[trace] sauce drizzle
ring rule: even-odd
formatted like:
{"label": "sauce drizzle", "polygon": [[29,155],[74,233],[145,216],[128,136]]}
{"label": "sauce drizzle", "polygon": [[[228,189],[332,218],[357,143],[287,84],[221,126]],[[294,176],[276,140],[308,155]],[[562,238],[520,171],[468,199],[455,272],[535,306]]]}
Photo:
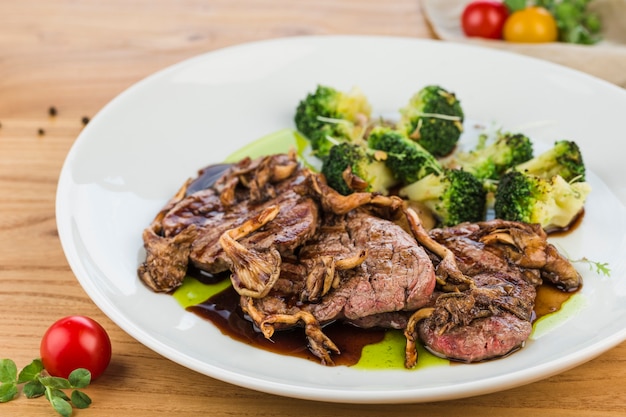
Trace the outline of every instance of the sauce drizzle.
{"label": "sauce drizzle", "polygon": [[[271,340],[266,339],[262,333],[254,327],[251,321],[247,319],[239,307],[239,301],[240,297],[231,286],[198,305],[187,308],[188,310],[213,323],[224,334],[243,343],[265,350],[285,355],[294,356],[318,362],[320,361],[308,349],[306,337],[302,328],[296,328],[274,332]],[[361,329],[351,325],[339,322],[334,322],[324,326],[324,332],[337,346],[342,353],[333,357],[336,365],[353,366],[359,361],[363,347],[382,341],[385,335],[386,330],[371,330]]]}

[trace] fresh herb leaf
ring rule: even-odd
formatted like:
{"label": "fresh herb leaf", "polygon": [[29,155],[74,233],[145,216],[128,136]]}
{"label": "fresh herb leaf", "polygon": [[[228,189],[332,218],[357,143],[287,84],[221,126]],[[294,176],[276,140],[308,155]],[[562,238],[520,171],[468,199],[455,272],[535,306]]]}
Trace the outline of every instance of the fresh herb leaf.
{"label": "fresh herb leaf", "polygon": [[70,417],[73,410],[71,404],[66,400],[62,398],[57,396],[53,396],[50,400],[50,402],[55,411],[64,417]]}
{"label": "fresh herb leaf", "polygon": [[39,380],[31,380],[24,385],[22,391],[27,398],[36,398],[44,395],[46,390]]}
{"label": "fresh herb leaf", "polygon": [[70,384],[72,388],[83,388],[89,385],[91,381],[91,374],[88,370],[83,368],[79,368],[71,372],[68,378]]}
{"label": "fresh herb leaf", "polygon": [[86,394],[80,391],[76,390],[74,390],[71,395],[71,401],[74,406],[79,409],[83,409],[89,407],[92,401],[90,397]]}
{"label": "fresh herb leaf", "polygon": [[600,275],[603,275],[609,277],[611,273],[611,271],[608,263],[604,262],[599,262],[590,260],[585,257],[576,260],[570,261],[572,262],[581,263],[585,263],[589,265],[590,270]]}
{"label": "fresh herb leaf", "polygon": [[15,383],[17,378],[17,369],[16,365],[14,361],[10,359],[0,359],[0,383]]}
{"label": "fresh herb leaf", "polygon": [[15,362],[9,359],[0,359],[0,403],[7,402],[15,398],[18,393],[17,382],[17,368]]}
{"label": "fresh herb leaf", "polygon": [[70,397],[63,391],[58,389],[51,389],[47,391],[47,398],[52,398],[57,397],[61,398],[66,401],[70,401]]}
{"label": "fresh herb leaf", "polygon": [[10,382],[4,382],[0,387],[0,403],[7,402],[13,400],[18,393],[17,384]]}
{"label": "fresh herb leaf", "polygon": [[38,359],[35,359],[28,365],[21,370],[18,377],[17,383],[24,383],[35,380],[44,369],[42,362]]}
{"label": "fresh herb leaf", "polygon": [[48,388],[53,389],[66,389],[71,388],[71,384],[67,379],[59,377],[46,376],[44,377],[40,377],[39,379],[42,384]]}
{"label": "fresh herb leaf", "polygon": [[[87,387],[91,381],[91,373],[87,369],[81,368],[74,370],[67,379],[48,375],[40,359],[36,359],[22,369],[18,375],[16,363],[9,359],[0,359],[0,403],[13,400],[19,393],[18,385],[23,384],[22,392],[28,399],[45,396],[57,413],[64,417],[70,417],[74,406],[79,409],[88,408],[92,401],[88,395],[75,389]],[[71,397],[66,394],[65,389],[73,389]]]}

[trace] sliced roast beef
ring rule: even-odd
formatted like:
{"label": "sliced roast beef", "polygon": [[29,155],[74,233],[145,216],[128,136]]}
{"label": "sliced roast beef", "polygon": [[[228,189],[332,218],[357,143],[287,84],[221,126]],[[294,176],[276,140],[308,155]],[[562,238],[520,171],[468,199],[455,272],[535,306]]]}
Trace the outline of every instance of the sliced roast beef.
{"label": "sliced roast beef", "polygon": [[488,270],[494,271],[503,269],[524,274],[526,278],[538,285],[544,279],[565,290],[570,291],[578,289],[582,283],[582,278],[570,261],[561,254],[547,239],[547,235],[540,225],[496,219],[477,223],[465,223],[452,227],[431,230],[429,233],[431,237],[454,252],[459,260],[459,266],[470,274]]}
{"label": "sliced roast beef", "polygon": [[502,357],[522,347],[532,331],[532,324],[513,315],[505,313],[474,320],[471,325],[453,328],[441,334],[436,327],[431,327],[426,322],[419,327],[419,335],[428,350],[436,355],[453,360],[465,362],[477,362]]}
{"label": "sliced roast beef", "polygon": [[[240,245],[259,251],[274,249],[282,256],[288,256],[315,235],[320,222],[319,215],[321,210],[335,214],[344,214],[360,206],[369,205],[380,208],[380,213],[391,216],[399,212],[402,202],[398,197],[387,197],[372,193],[356,193],[345,197],[329,187],[321,175],[313,173],[299,164],[294,153],[272,155],[252,160],[246,158],[230,167],[211,185],[206,188],[200,188],[207,183],[201,170],[198,179],[187,182],[179,192],[168,203],[144,232],[144,245],[148,259],[159,257],[163,262],[144,262],[139,268],[139,277],[155,291],[169,291],[180,285],[186,269],[183,257],[173,252],[179,252],[180,244],[174,237],[182,233],[186,235],[191,233],[188,229],[193,228],[194,237],[184,251],[189,251],[188,260],[197,268],[213,274],[230,270],[233,260],[226,256],[219,238],[228,231],[242,226],[245,222],[258,217],[273,207],[278,207],[279,211],[272,221],[238,239]],[[167,259],[176,260],[176,264],[168,264]]]}
{"label": "sliced roast beef", "polygon": [[[222,249],[219,240],[224,232],[240,226],[246,221],[259,215],[269,207],[276,206],[280,208],[279,214],[262,228],[243,238],[243,244],[263,249],[274,247],[280,252],[290,252],[310,238],[317,231],[319,206],[312,198],[307,184],[310,173],[299,165],[294,154],[281,154],[255,160],[245,159],[227,169],[212,185],[188,194],[187,189],[198,188],[199,180],[189,182],[166,206],[144,232],[144,245],[148,260],[156,258],[163,259],[161,263],[145,262],[139,267],[140,278],[156,291],[170,291],[181,284],[189,262],[199,269],[212,273],[217,273],[228,270],[231,266]],[[187,257],[180,255],[180,245],[176,236],[190,234],[193,229],[193,240],[185,239]],[[176,259],[176,264],[168,263],[166,259]]]}
{"label": "sliced roast beef", "polygon": [[[336,320],[346,320],[356,325],[397,327],[405,324],[408,314],[388,314],[413,311],[429,302],[435,285],[434,267],[424,249],[403,229],[391,221],[377,217],[364,210],[356,210],[343,215],[327,214],[319,232],[300,248],[297,261],[293,259],[286,262],[280,278],[268,296],[254,300],[243,297],[242,306],[259,327],[271,335],[275,329],[305,325],[308,338],[319,337],[323,324]],[[321,349],[313,352],[326,363],[332,362],[325,346],[321,345]],[[323,283],[318,286],[318,280],[324,280],[329,276],[331,283],[326,292],[316,293],[313,289],[323,287]],[[297,319],[305,316],[309,321]],[[318,261],[328,259],[328,263]]]}
{"label": "sliced roast beef", "polygon": [[307,260],[326,255],[339,259],[352,256],[364,250],[368,253],[365,260],[353,269],[338,271],[339,282],[336,288],[318,303],[311,304],[309,308],[322,322],[339,317],[353,320],[384,312],[417,309],[428,302],[435,285],[434,267],[423,248],[417,244],[414,238],[394,223],[371,215],[363,211],[354,211],[344,216],[334,217],[327,221],[317,235],[300,250],[300,260]]}
{"label": "sliced roast beef", "polygon": [[475,362],[500,357],[522,346],[529,336],[532,329],[531,321],[536,293],[533,285],[516,276],[501,272],[491,271],[473,276],[476,286],[462,293],[447,293],[439,295],[432,313],[419,324],[419,337],[428,349],[437,355],[458,361]]}
{"label": "sliced roast beef", "polygon": [[[547,236],[540,227],[523,223],[498,220],[476,223],[465,223],[452,227],[431,230],[426,238],[420,230],[413,231],[418,238],[430,240],[426,245],[430,247],[432,252],[453,254],[455,268],[472,280],[472,285],[462,291],[439,293],[433,307],[415,313],[405,331],[407,338],[407,366],[414,366],[416,357],[415,344],[417,334],[427,348],[436,354],[450,359],[468,362],[480,361],[502,356],[522,346],[532,331],[532,316],[536,295],[536,287],[542,283],[542,278],[548,278],[553,283],[567,289],[576,289],[580,284],[580,276],[573,267],[547,240]],[[444,260],[431,256],[435,264]],[[433,250],[440,244],[445,250]]]}

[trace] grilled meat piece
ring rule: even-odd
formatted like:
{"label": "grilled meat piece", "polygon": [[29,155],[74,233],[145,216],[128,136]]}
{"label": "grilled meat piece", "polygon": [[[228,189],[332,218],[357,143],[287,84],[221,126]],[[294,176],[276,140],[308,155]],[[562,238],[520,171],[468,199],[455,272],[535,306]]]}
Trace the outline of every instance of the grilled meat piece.
{"label": "grilled meat piece", "polygon": [[436,355],[463,362],[475,362],[503,356],[522,346],[529,336],[532,329],[531,321],[536,294],[535,287],[526,281],[504,273],[489,272],[473,276],[476,287],[461,293],[454,292],[441,294],[437,299],[432,313],[421,322],[418,327],[419,337],[428,349]]}
{"label": "grilled meat piece", "polygon": [[514,315],[506,313],[474,320],[470,326],[456,327],[439,334],[439,328],[429,326],[427,321],[419,327],[419,335],[428,350],[439,356],[454,360],[465,362],[477,362],[501,357],[511,353],[523,346],[524,342],[529,336],[532,330],[532,326],[530,322],[520,319]]}
{"label": "grilled meat piece", "polygon": [[337,216],[326,220],[319,233],[300,250],[300,260],[313,259],[321,254],[341,259],[363,250],[367,251],[367,257],[363,263],[354,268],[339,272],[340,282],[331,295],[323,298],[320,302],[309,307],[322,322],[340,317],[352,320],[384,312],[407,310],[414,310],[426,304],[429,300],[435,285],[434,267],[423,248],[417,244],[414,238],[392,222],[371,215],[363,211],[353,211],[344,216]]}
{"label": "grilled meat piece", "polygon": [[[298,258],[284,262],[280,278],[268,296],[258,299],[242,298],[242,307],[269,338],[275,330],[296,325],[304,325],[313,353],[325,363],[333,363],[328,351],[331,345],[327,342],[321,343],[322,325],[333,320],[344,320],[360,323],[375,320],[377,325],[385,324],[403,326],[408,316],[400,314],[392,316],[386,313],[406,312],[414,310],[429,302],[435,285],[435,277],[433,265],[425,251],[418,245],[414,238],[393,222],[375,216],[364,210],[355,210],[343,215],[327,214],[319,232],[299,249]],[[315,279],[325,280],[330,275],[331,284],[328,291],[312,297],[313,289],[324,285],[316,283]],[[329,263],[316,263],[321,259],[329,259]]]}
{"label": "grilled meat piece", "polygon": [[561,255],[555,247],[547,241],[547,236],[544,230],[538,225],[496,219],[477,223],[465,223],[452,227],[431,230],[429,233],[432,238],[454,252],[459,261],[459,267],[468,275],[487,270],[496,271],[507,270],[512,273],[516,271],[522,274],[536,285],[540,284],[543,278],[565,291],[572,291],[578,289],[582,283],[582,278],[571,262]]}
{"label": "grilled meat piece", "polygon": [[[292,170],[290,176],[283,178],[283,171],[291,167],[292,159],[286,159],[283,164],[274,163],[273,166],[280,171],[279,182],[272,182],[275,178],[266,173],[261,174],[267,181],[253,180],[247,177],[255,174],[246,165],[245,169],[232,169],[223,176],[211,187],[197,192],[183,199],[164,215],[161,222],[164,237],[168,237],[179,233],[191,225],[198,227],[198,234],[192,245],[190,259],[194,266],[211,273],[218,273],[230,269],[230,262],[225,255],[219,241],[222,234],[229,230],[240,226],[247,220],[260,215],[265,210],[273,206],[279,207],[280,211],[272,221],[254,233],[243,238],[240,243],[246,246],[253,245],[261,251],[274,247],[281,253],[290,252],[310,238],[317,230],[319,209],[317,203],[310,195],[306,185],[308,174],[304,169]],[[255,164],[263,173],[267,170],[268,163],[262,164]]]}
{"label": "grilled meat piece", "polygon": [[[280,253],[289,253],[306,241],[316,232],[319,222],[319,205],[310,194],[310,173],[298,165],[294,154],[281,154],[255,160],[245,159],[227,169],[214,183],[205,188],[197,190],[198,180],[188,182],[164,208],[144,232],[144,246],[146,250],[146,261],[139,268],[139,277],[155,291],[171,291],[181,284],[190,261],[198,269],[213,273],[218,273],[231,269],[231,261],[225,254],[220,242],[220,237],[229,230],[239,227],[248,220],[259,216],[270,207],[279,207],[279,211],[271,221],[252,233],[247,234],[237,241],[244,246],[253,246],[259,250],[275,249]],[[179,240],[183,240],[187,245],[181,253]],[[186,240],[181,237],[194,235]],[[161,259],[159,263],[150,260]],[[195,192],[187,193],[188,188]]]}
{"label": "grilled meat piece", "polygon": [[273,155],[252,160],[246,158],[227,169],[213,184],[203,188],[199,187],[201,180],[188,181],[185,185],[157,216],[144,233],[144,245],[148,260],[158,257],[162,262],[145,262],[138,268],[141,279],[155,291],[171,291],[181,284],[187,267],[185,256],[173,254],[180,251],[180,244],[174,237],[180,234],[193,234],[189,247],[185,247],[189,262],[199,269],[214,274],[232,269],[233,258],[225,253],[219,239],[224,233],[242,226],[246,221],[261,216],[263,212],[273,207],[278,207],[279,211],[273,219],[251,233],[247,233],[237,239],[239,247],[253,248],[258,251],[276,250],[281,256],[288,256],[315,235],[320,221],[320,210],[336,213],[345,213],[364,205],[377,207],[381,214],[392,216],[399,212],[403,201],[397,197],[387,197],[372,193],[357,193],[347,196],[342,196],[327,185],[323,177],[299,165],[295,153]]}
{"label": "grilled meat piece", "polygon": [[[536,288],[544,278],[566,290],[577,289],[581,282],[580,275],[573,267],[547,240],[547,236],[540,227],[523,223],[498,220],[466,224],[431,230],[426,237],[415,221],[410,223],[419,241],[431,241],[426,244],[438,269],[444,261],[453,263],[452,271],[458,271],[473,281],[469,288],[459,291],[445,292],[445,282],[437,287],[444,292],[435,296],[434,306],[417,312],[411,318],[405,330],[407,340],[406,365],[411,368],[416,362],[415,342],[419,336],[428,349],[440,356],[466,362],[481,361],[505,355],[522,346],[532,330],[531,320],[536,296]],[[454,256],[451,262],[450,253]]]}

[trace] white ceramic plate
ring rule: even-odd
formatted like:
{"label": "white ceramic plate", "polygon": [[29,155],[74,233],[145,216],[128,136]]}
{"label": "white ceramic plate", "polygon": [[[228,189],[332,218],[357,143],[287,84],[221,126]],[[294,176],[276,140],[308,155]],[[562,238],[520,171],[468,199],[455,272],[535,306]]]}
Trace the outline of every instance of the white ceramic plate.
{"label": "white ceramic plate", "polygon": [[[583,363],[626,339],[626,274],[623,256],[626,251],[626,166],[624,162],[623,113],[626,106],[626,92],[590,76],[538,60],[477,47],[433,41],[377,37],[301,37],[260,42],[223,49],[172,66],[136,84],[107,105],[86,127],[69,153],[60,176],[56,209],[60,238],[71,268],[90,297],[114,322],[140,342],[169,359],[208,376],[248,388],[291,397],[338,402],[370,403],[430,401],[464,397],[506,389],[541,379]],[[585,284],[575,309],[561,317],[558,324],[536,334],[523,350],[501,360],[481,364],[426,368],[421,370],[362,370],[346,367],[325,367],[312,362],[252,348],[222,335],[211,323],[183,310],[171,296],[153,293],[138,281],[135,270],[144,257],[141,234],[160,208],[187,178],[209,163],[220,162],[233,151],[262,136],[293,125],[293,114],[298,101],[319,83],[346,89],[358,85],[369,97],[377,113],[392,113],[422,86],[437,83],[455,92],[461,100],[468,119],[499,123],[507,130],[521,129],[540,144],[567,137],[578,142],[584,153],[593,190],[583,223],[572,235],[554,240],[574,259],[584,257],[610,264],[612,277],[600,277],[581,264]]]}

